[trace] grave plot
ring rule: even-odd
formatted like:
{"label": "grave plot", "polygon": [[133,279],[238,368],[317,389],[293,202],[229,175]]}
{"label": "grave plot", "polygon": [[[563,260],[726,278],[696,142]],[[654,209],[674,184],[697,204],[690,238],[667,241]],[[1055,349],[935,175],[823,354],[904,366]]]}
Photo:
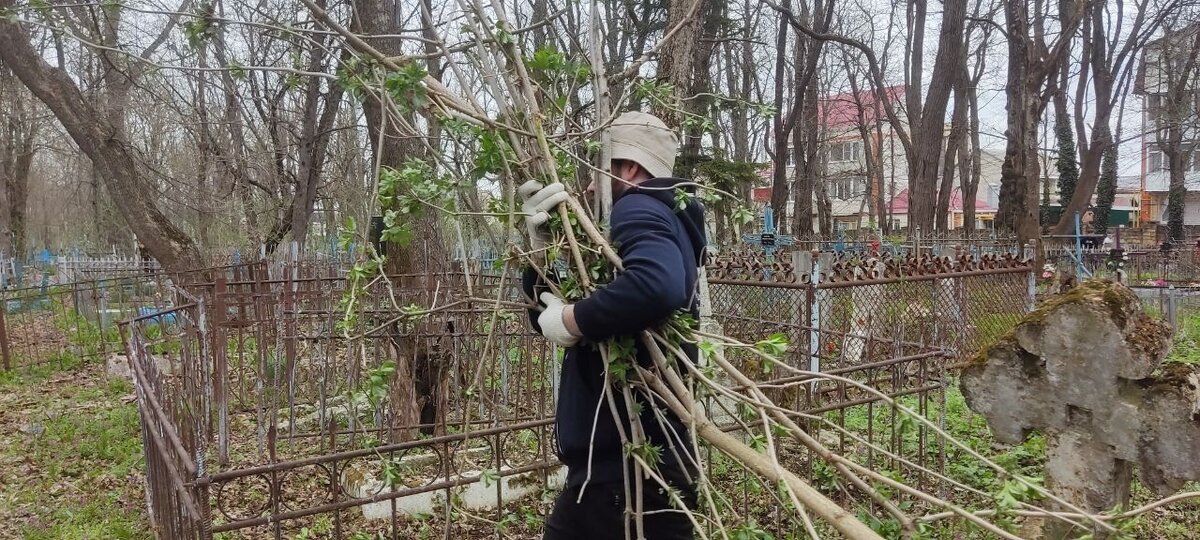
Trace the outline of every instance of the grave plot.
{"label": "grave plot", "polygon": [[[343,279],[283,271],[284,277],[203,284],[181,293],[173,309],[136,318],[125,327],[142,414],[152,520],[172,537],[290,537],[306,529],[342,539],[363,532],[406,538],[421,528],[460,537],[494,535],[498,527],[517,537],[537,538],[546,509],[540,494],[561,484],[564,472],[554,457],[552,417],[560,353],[528,329],[513,281],[502,276],[475,277],[473,298],[446,292],[464,290],[464,275],[442,275],[433,291],[403,287],[373,287],[355,308],[357,333],[346,334]],[[901,436],[894,412],[880,397],[852,384],[802,377],[752,366],[753,359],[732,349],[727,357],[763,383],[802,421],[819,423],[826,418],[853,429],[819,431],[824,443],[850,454],[860,450],[867,462],[894,460],[899,470],[912,462],[913,479],[938,468],[936,446],[925,445],[925,432]],[[791,348],[784,361],[807,369],[815,360],[831,373],[876,389],[881,395],[917,397],[921,408],[942,388],[943,350],[892,339],[867,338],[859,366],[846,363],[841,353],[809,355],[804,347]],[[783,532],[795,524],[778,512],[768,483],[736,465],[736,459],[708,447],[705,461],[717,493],[763,523]],[[705,405],[720,428],[752,442],[754,420],[729,401],[711,397]],[[801,445],[786,443],[789,467],[821,475],[824,465]],[[801,343],[815,331],[825,343],[841,335],[787,322],[780,324]],[[716,320],[733,328],[738,315],[719,315]],[[747,336],[766,336],[765,328],[747,329]],[[432,314],[413,308],[395,306],[434,306]]]}
{"label": "grave plot", "polygon": [[[343,278],[315,277],[285,270],[283,279],[205,283],[180,294],[176,308],[135,319],[126,327],[144,423],[150,499],[154,523],[173,537],[202,537],[226,531],[236,537],[291,536],[306,527],[349,539],[355,532],[376,531],[407,537],[403,530],[420,516],[440,515],[448,500],[462,512],[480,512],[480,518],[449,525],[468,531],[505,518],[503,503],[552,487],[561,475],[551,445],[555,352],[527,328],[523,311],[511,308],[514,289],[499,296],[505,309],[493,310],[496,297],[471,299],[447,292],[461,289],[463,276],[444,276],[436,290],[372,287],[354,311],[354,331],[344,326]],[[483,278],[474,288],[480,294],[501,290],[498,278]],[[437,306],[430,314],[395,309],[395,305]],[[166,371],[159,357],[171,358]]]}
{"label": "grave plot", "polygon": [[165,275],[157,275],[95,280],[52,285],[47,279],[40,286],[8,290],[0,293],[3,309],[0,318],[0,351],[5,368],[29,367],[55,363],[60,368],[78,361],[100,359],[108,363],[124,364],[124,358],[119,354],[122,348],[117,326],[118,321],[144,313],[156,311],[169,304]]}

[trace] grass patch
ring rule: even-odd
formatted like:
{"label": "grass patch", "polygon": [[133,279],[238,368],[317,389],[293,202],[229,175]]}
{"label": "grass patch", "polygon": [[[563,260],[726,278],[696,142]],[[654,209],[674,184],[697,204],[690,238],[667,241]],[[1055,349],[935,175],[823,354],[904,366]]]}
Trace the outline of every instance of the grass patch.
{"label": "grass patch", "polygon": [[1167,361],[1180,362],[1192,364],[1200,364],[1200,313],[1189,313],[1185,315],[1181,312],[1177,319],[1177,327],[1174,334],[1172,350],[1168,355]]}
{"label": "grass patch", "polygon": [[8,434],[0,443],[0,537],[38,539],[79,538],[152,539],[144,507],[143,458],[138,414],[129,381],[106,378],[101,365],[83,364],[74,356],[66,372],[56,362],[0,377],[0,431]]}

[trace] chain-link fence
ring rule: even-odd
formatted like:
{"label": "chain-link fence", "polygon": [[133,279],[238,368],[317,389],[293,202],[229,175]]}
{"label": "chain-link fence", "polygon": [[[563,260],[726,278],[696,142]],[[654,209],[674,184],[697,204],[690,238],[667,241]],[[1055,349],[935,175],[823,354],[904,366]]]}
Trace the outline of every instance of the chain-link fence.
{"label": "chain-link fence", "polygon": [[[756,257],[738,256],[719,259],[709,267],[714,313],[724,313],[734,335],[747,335],[742,331],[757,326],[757,340],[779,329],[785,329],[790,341],[810,354],[843,354],[850,364],[856,364],[863,353],[862,339],[892,340],[929,345],[948,350],[955,356],[968,356],[1012,328],[1033,307],[1036,284],[1031,263],[1011,255],[943,257],[866,258],[801,252],[793,255],[790,260],[766,261]],[[811,336],[796,330],[797,325],[810,329]]]}

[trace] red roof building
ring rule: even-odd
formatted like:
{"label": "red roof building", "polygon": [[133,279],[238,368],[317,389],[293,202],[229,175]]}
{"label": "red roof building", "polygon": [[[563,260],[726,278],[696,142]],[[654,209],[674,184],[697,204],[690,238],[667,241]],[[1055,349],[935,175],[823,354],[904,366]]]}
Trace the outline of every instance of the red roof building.
{"label": "red roof building", "polygon": [[[893,214],[907,214],[908,208],[908,189],[903,189],[890,201],[890,209]],[[952,194],[950,202],[950,212],[962,212],[963,208],[963,200],[961,191],[957,187]],[[996,208],[983,201],[976,199],[975,204],[975,212],[996,212]]]}
{"label": "red roof building", "polygon": [[[883,105],[884,101],[877,97],[881,94],[872,90],[864,90],[856,93],[852,92],[837,94],[821,100],[818,105],[819,113],[824,119],[828,128],[857,126],[859,119],[859,111],[861,106],[864,120],[868,124],[873,125],[877,120],[887,122],[886,112]],[[905,94],[903,84],[886,88],[882,93],[882,97],[899,109]]]}

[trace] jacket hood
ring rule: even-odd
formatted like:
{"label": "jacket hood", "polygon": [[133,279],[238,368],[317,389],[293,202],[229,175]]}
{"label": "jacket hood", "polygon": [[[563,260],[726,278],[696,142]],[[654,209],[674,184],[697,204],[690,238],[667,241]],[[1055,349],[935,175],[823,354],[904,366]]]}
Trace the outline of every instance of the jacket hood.
{"label": "jacket hood", "polygon": [[[672,177],[656,177],[629,188],[620,197],[635,193],[648,195],[662,202],[674,210],[681,220],[690,240],[698,266],[703,265],[705,249],[708,244],[704,224],[704,207],[698,198],[694,196],[695,189],[694,185],[679,185],[683,184],[692,184],[690,180]],[[682,209],[678,208],[679,203],[676,199],[676,194],[679,190],[688,194],[686,206]]]}

